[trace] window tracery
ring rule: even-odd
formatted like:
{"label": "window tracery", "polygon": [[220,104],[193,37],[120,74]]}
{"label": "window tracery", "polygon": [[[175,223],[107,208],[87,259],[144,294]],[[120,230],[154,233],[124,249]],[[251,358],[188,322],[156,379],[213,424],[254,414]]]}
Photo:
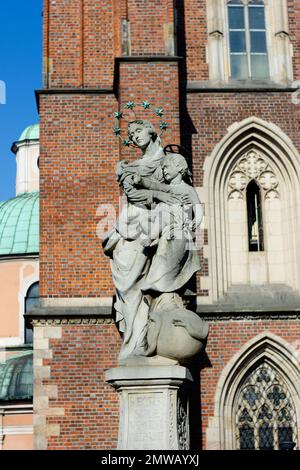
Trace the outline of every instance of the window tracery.
{"label": "window tracery", "polygon": [[236,436],[236,445],[238,449],[275,450],[282,449],[286,445],[298,442],[297,433],[297,420],[295,408],[291,395],[285,383],[275,369],[271,367],[268,363],[264,362],[251,372],[242,385],[237,395],[235,419]]}
{"label": "window tracery", "polygon": [[256,182],[262,190],[264,199],[270,199],[279,198],[279,184],[276,175],[268,161],[264,157],[262,154],[255,150],[251,150],[241,157],[232,170],[228,186],[228,199],[245,199],[247,186],[251,180],[255,180]]}

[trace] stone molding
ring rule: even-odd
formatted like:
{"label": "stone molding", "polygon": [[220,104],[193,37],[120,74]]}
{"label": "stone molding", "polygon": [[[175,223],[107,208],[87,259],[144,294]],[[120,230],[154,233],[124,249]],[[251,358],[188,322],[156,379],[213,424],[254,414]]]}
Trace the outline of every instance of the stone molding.
{"label": "stone molding", "polygon": [[263,153],[256,150],[257,149],[252,149],[241,156],[234,166],[229,177],[228,184],[228,199],[245,199],[246,190],[248,183],[252,180],[256,180],[263,192],[264,198],[279,198],[279,183],[275,172]]}
{"label": "stone molding", "polygon": [[75,307],[77,306],[69,307],[42,307],[33,309],[24,316],[32,320],[46,318],[55,318],[59,319],[66,318],[105,318],[111,318],[113,311],[112,305],[110,306],[86,307]]}
{"label": "stone molding", "polygon": [[221,81],[209,80],[211,81],[188,81],[186,87],[186,92],[189,93],[236,93],[234,92],[243,93],[292,93],[298,89],[297,87],[292,84],[284,86],[276,84],[272,82],[252,82],[240,83],[232,81],[226,83]]}
{"label": "stone molding", "polygon": [[113,318],[87,318],[89,317],[83,318],[72,318],[68,317],[68,318],[62,317],[64,318],[37,318],[31,319],[31,322],[34,327],[43,326],[48,326],[71,325],[86,325],[107,324],[114,324],[115,322]]}
{"label": "stone molding", "polygon": [[198,312],[202,319],[211,323],[225,321],[242,321],[265,320],[300,320],[300,312],[277,312],[279,313],[271,312],[248,312],[242,313],[222,312],[216,312],[211,314],[201,313],[201,309]]}
{"label": "stone molding", "polygon": [[40,95],[44,95],[71,94],[113,94],[115,89],[111,88],[81,88],[77,87],[79,88],[47,88],[43,89],[35,90],[35,92],[37,99]]}
{"label": "stone molding", "polygon": [[20,425],[18,426],[7,426],[3,427],[3,434],[6,435],[22,435],[29,434],[29,435],[33,434],[33,426],[31,425]]}
{"label": "stone molding", "polygon": [[[99,308],[108,307],[112,308],[114,301],[113,296],[109,296],[105,297],[40,297],[40,307],[45,310],[47,308],[64,308],[68,309],[75,308]],[[104,313],[104,308],[101,312]]]}

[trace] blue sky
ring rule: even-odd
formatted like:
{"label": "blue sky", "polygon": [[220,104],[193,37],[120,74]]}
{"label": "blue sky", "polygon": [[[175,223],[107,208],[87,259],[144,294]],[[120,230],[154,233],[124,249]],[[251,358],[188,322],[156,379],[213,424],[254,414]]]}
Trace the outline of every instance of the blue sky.
{"label": "blue sky", "polygon": [[0,12],[0,80],[6,84],[6,104],[2,104],[3,98],[0,92],[0,202],[15,196],[15,173],[16,167],[14,154],[10,150],[11,145],[20,135],[24,128],[39,121],[34,91],[42,87],[42,0],[11,0],[7,2],[1,1]]}

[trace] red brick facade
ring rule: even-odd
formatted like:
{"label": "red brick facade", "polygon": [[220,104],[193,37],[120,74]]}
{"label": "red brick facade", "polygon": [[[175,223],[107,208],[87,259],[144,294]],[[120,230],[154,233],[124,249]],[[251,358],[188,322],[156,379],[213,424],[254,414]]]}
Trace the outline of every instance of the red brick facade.
{"label": "red brick facade", "polygon": [[[40,163],[41,185],[40,288],[42,303],[52,299],[108,298],[114,294],[108,258],[103,255],[101,241],[97,235],[97,225],[102,216],[97,210],[100,204],[113,204],[117,211],[120,192],[115,179],[114,170],[119,159],[133,158],[129,150],[122,148],[113,134],[113,114],[121,103],[131,100],[140,102],[144,99],[164,107],[170,129],[164,134],[164,144],[180,142],[191,150],[194,186],[203,186],[203,163],[227,132],[229,125],[252,116],[274,123],[287,135],[300,153],[299,120],[299,106],[292,105],[290,84],[286,89],[232,90],[207,89],[189,90],[187,83],[208,81],[206,0],[193,0],[178,2],[177,56],[173,55],[170,40],[174,18],[173,0],[58,0],[54,2],[44,0],[44,88],[38,96],[41,121],[41,150]],[[51,376],[43,381],[44,385],[58,384],[58,397],[50,400],[49,407],[64,407],[64,416],[47,416],[47,424],[60,424],[60,435],[48,438],[48,449],[107,449],[116,447],[118,426],[118,409],[117,394],[105,383],[103,371],[116,365],[120,341],[114,324],[84,324],[84,320],[74,325],[62,321],[62,338],[49,340],[53,358],[43,360],[43,365],[51,367]],[[205,448],[205,432],[209,416],[213,415],[215,392],[220,373],[228,361],[248,340],[265,331],[270,331],[292,344],[300,335],[299,320],[271,320],[256,319],[245,321],[212,321],[204,362],[201,367],[201,398],[193,400],[194,410],[201,415],[203,444],[200,435],[192,440],[195,449]],[[293,51],[294,80],[300,79],[300,0],[288,0],[290,35]],[[201,276],[209,275],[208,264],[201,250],[202,270],[199,276],[198,295],[207,296],[207,290],[201,287]],[[121,30],[130,23],[130,56],[121,56],[125,46]],[[209,234],[204,230],[205,244],[209,243]]]}
{"label": "red brick facade", "polygon": [[44,365],[49,365],[51,369],[51,379],[44,379],[44,385],[59,383],[59,394],[57,399],[50,399],[50,407],[63,407],[65,416],[59,417],[49,417],[47,422],[61,425],[60,435],[50,437],[48,441],[49,448],[59,450],[71,448],[75,450],[94,449],[116,449],[118,433],[119,412],[118,399],[116,392],[105,382],[104,371],[116,365],[119,345],[119,336],[113,324],[105,324],[101,325],[72,325],[64,326],[61,340],[51,339],[50,346],[53,352],[53,359],[44,361]]}

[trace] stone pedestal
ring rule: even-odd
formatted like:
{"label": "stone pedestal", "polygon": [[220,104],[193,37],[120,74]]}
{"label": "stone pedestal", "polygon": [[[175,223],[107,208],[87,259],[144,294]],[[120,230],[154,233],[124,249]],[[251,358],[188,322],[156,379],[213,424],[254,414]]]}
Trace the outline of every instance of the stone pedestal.
{"label": "stone pedestal", "polygon": [[108,370],[106,374],[106,380],[119,392],[120,402],[120,415],[118,449],[137,450],[180,450],[189,449],[189,423],[188,400],[188,385],[193,381],[190,372],[184,367],[177,365],[152,366],[147,365],[143,366],[123,366]]}

